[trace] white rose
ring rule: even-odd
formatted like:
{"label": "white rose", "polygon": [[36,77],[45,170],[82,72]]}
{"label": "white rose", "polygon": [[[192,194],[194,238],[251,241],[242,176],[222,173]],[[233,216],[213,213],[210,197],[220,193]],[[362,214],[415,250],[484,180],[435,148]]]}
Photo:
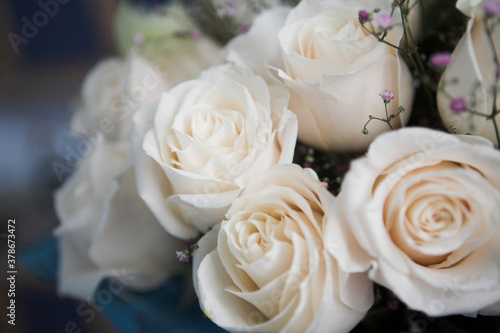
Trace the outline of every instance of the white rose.
{"label": "white rose", "polygon": [[292,161],[296,139],[297,125],[295,116],[286,107],[288,103],[288,91],[278,86],[268,86],[262,78],[253,74],[249,68],[232,65],[224,65],[209,69],[197,79],[182,83],[163,96],[157,107],[143,109],[135,118],[135,157],[138,189],[141,196],[166,230],[177,237],[185,239],[196,236],[199,231],[205,232],[212,226],[221,221],[230,204],[253,177],[277,163],[288,163]]}
{"label": "white rose", "polygon": [[59,240],[60,250],[60,264],[58,288],[60,293],[86,300],[91,297],[101,279],[108,277],[118,278],[124,286],[143,289],[154,287],[181,270],[174,251],[184,248],[183,243],[167,234],[137,194],[131,160],[126,158],[129,153],[129,144],[117,142],[109,143],[104,141],[94,147],[92,152],[82,159],[78,168],[55,194],[55,209],[61,224],[55,232]]}
{"label": "white rose", "polygon": [[254,19],[253,23],[249,31],[245,34],[232,39],[227,45],[225,50],[227,59],[236,63],[249,65],[255,73],[265,78],[269,81],[273,81],[268,68],[270,66],[278,68],[284,68],[284,63],[279,44],[277,33],[284,25],[286,18],[290,11],[290,8],[285,6],[278,6],[264,11]]}
{"label": "white rose", "polygon": [[[366,135],[360,134],[369,115],[385,118],[385,109],[379,93],[385,90],[393,90],[395,98],[388,106],[389,114],[396,114],[398,106],[402,105],[408,111],[393,120],[392,126],[399,127],[409,119],[413,94],[411,74],[395,49],[377,40],[361,27],[358,17],[359,10],[372,10],[377,6],[387,13],[391,11],[392,1],[355,1],[329,0],[325,1],[307,0],[301,2],[287,14],[285,21],[286,9],[280,8],[263,13],[254,23],[248,34],[237,38],[228,45],[229,59],[239,62],[245,61],[254,66],[272,65],[278,68],[278,75],[291,91],[290,109],[297,114],[299,125],[299,140],[318,148],[339,151],[353,151],[365,149],[377,134],[389,130],[387,124],[380,122],[370,123],[370,134]],[[398,45],[402,36],[399,9],[393,13],[394,24],[385,40]],[[247,50],[261,43],[265,45],[275,45],[273,49],[265,50],[261,55]],[[283,62],[278,59],[276,49],[279,45],[283,58]],[[280,27],[276,22],[284,22]]]}
{"label": "white rose", "polygon": [[198,41],[190,40],[180,40],[173,43],[149,43],[140,47],[130,49],[125,58],[109,58],[101,61],[88,73],[83,83],[81,93],[81,104],[73,116],[71,130],[88,138],[102,133],[107,140],[122,140],[130,138],[133,116],[137,110],[151,103],[158,101],[162,93],[183,81],[197,77],[201,71],[211,66],[223,62],[218,48],[210,41],[203,39]]}
{"label": "white rose", "polygon": [[167,88],[167,82],[156,72],[151,64],[132,51],[126,59],[112,58],[101,61],[87,76],[82,87],[82,103],[73,116],[71,127],[72,131],[87,137],[88,151],[83,152],[77,168],[71,176],[55,194],[55,209],[61,224],[55,232],[60,242],[60,266],[58,288],[61,293],[82,299],[90,298],[99,282],[106,277],[120,278],[124,286],[143,288],[153,287],[178,271],[175,250],[184,246],[165,232],[137,194],[133,170],[129,159],[131,119],[137,108],[158,99],[162,91]]}
{"label": "white rose", "polygon": [[483,0],[457,0],[456,5],[456,7],[466,15],[471,16],[473,15],[475,11],[479,9],[480,5],[485,1]]}
{"label": "white rose", "polygon": [[[440,80],[437,98],[439,111],[444,125],[448,127],[453,126],[459,134],[469,133],[482,136],[492,141],[498,147],[500,143],[500,129],[496,129],[493,119],[500,128],[500,118],[498,114],[498,106],[493,104],[500,96],[497,90],[496,97],[493,89],[498,83],[498,71],[493,56],[494,52],[500,52],[500,32],[498,28],[498,21],[494,18],[488,20],[490,25],[494,26],[492,33],[492,39],[496,50],[492,49],[484,23],[485,15],[481,5],[484,1],[460,1],[456,4],[464,13],[471,16],[468,22],[466,31],[453,52],[453,62],[448,65]],[[464,99],[470,110],[475,112],[474,114],[467,111],[463,112],[460,108],[453,107],[452,102],[457,99]]]}
{"label": "white rose", "polygon": [[125,58],[112,58],[102,61],[87,75],[82,88],[82,103],[72,120],[72,130],[87,137],[91,144],[89,154],[85,153],[76,171],[56,193],[56,211],[62,224],[56,231],[61,243],[60,291],[83,299],[89,297],[101,279],[108,276],[118,277],[132,287],[147,288],[155,286],[178,271],[175,251],[184,248],[183,244],[168,234],[161,226],[137,193],[134,170],[130,153],[130,142],[133,116],[138,109],[158,101],[162,93],[175,84],[198,75],[201,70],[221,60],[218,54],[218,48],[207,47],[206,41],[183,41],[179,40],[174,51],[167,58],[158,55],[166,49],[164,44],[149,43],[142,48],[131,48]]}
{"label": "white rose", "polygon": [[126,58],[109,58],[101,61],[88,73],[83,83],[81,93],[81,104],[75,113],[72,120],[71,129],[75,133],[90,137],[102,135],[109,140],[121,140],[130,138],[132,117],[136,110],[145,105],[158,100],[162,92],[168,89],[170,84],[162,73],[158,71],[156,66],[132,50]]}
{"label": "white rose", "polygon": [[[484,138],[468,136],[457,136],[427,129],[409,128],[381,135],[371,146],[366,157],[354,161],[343,182],[341,192],[335,203],[337,216],[343,223],[329,224],[327,228],[328,245],[332,248],[350,248],[339,262],[340,266],[351,271],[368,271],[371,279],[390,289],[410,307],[433,316],[476,313],[481,309],[489,307],[484,314],[500,313],[499,303],[496,307],[491,305],[500,301],[500,176],[500,154]],[[349,226],[353,234],[348,233]]]}
{"label": "white rose", "polygon": [[328,253],[323,239],[325,226],[331,222],[329,215],[335,198],[322,186],[312,169],[302,169],[296,165],[277,165],[251,183],[233,203],[226,216],[227,220],[212,230],[199,241],[199,249],[195,251],[193,261],[193,275],[195,288],[202,308],[208,317],[221,327],[232,332],[348,332],[363,318],[373,301],[372,284],[365,274],[350,274],[338,268],[335,257]]}

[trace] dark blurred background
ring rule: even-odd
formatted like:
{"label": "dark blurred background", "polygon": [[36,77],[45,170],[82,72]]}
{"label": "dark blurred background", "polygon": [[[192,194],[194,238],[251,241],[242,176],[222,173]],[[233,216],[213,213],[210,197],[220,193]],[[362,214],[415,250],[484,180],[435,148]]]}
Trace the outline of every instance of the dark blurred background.
{"label": "dark blurred background", "polygon": [[[0,0],[0,222],[2,235],[6,232],[8,219],[16,219],[16,256],[17,262],[16,293],[16,327],[9,325],[6,318],[7,294],[7,246],[5,238],[0,242],[0,315],[0,332],[54,333],[65,332],[114,332],[113,328],[97,311],[95,319],[87,323],[76,312],[79,302],[58,297],[49,272],[57,264],[49,262],[44,267],[34,269],[22,264],[20,256],[37,247],[50,252],[53,248],[45,243],[58,223],[53,207],[53,191],[62,184],[62,180],[53,169],[54,162],[64,162],[67,150],[78,142],[68,134],[68,122],[84,76],[100,58],[114,54],[112,21],[118,0]],[[68,177],[69,171],[58,175]],[[44,255],[42,250],[37,254]]]}

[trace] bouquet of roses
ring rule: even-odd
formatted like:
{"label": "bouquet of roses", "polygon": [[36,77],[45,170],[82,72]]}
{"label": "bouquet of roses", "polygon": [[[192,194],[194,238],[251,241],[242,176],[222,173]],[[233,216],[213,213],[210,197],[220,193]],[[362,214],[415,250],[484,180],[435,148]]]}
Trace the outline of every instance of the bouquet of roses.
{"label": "bouquet of roses", "polygon": [[500,71],[500,1],[335,0],[263,1],[198,1],[179,1],[147,10],[132,3],[122,3],[116,21],[119,46],[124,55],[102,61],[90,72],[83,85],[81,102],[71,124],[72,131],[84,136],[87,147],[77,169],[56,193],[56,209],[62,225],[55,231],[60,245],[59,293],[99,302],[98,286],[106,277],[136,293],[151,291],[180,274],[192,282],[201,310],[217,326],[232,332],[348,332],[361,322],[367,327],[376,315],[399,314],[409,331],[424,331],[414,314],[427,322],[446,315],[500,315],[500,140],[498,95]]}

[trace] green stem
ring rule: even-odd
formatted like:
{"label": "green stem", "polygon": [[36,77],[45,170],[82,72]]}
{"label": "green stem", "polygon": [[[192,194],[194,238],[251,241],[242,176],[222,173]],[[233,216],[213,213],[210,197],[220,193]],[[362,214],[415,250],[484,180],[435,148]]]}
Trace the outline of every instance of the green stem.
{"label": "green stem", "polygon": [[488,39],[489,44],[493,54],[493,59],[495,67],[495,81],[492,87],[493,91],[493,97],[491,117],[494,126],[497,143],[499,150],[500,148],[500,133],[496,119],[497,109],[497,99],[498,87],[500,64],[498,54],[496,50],[495,45],[493,38],[493,32],[494,26],[492,29],[488,24],[488,19],[485,15],[483,21]]}
{"label": "green stem", "polygon": [[392,131],[393,129],[393,128],[391,124],[390,125],[390,120],[393,118],[390,118],[388,114],[387,103],[384,103],[385,108],[386,118],[387,119],[386,122],[389,126]]}
{"label": "green stem", "polygon": [[492,119],[495,131],[498,147],[500,150],[500,133],[499,128],[497,123],[496,118],[494,118]]}
{"label": "green stem", "polygon": [[410,56],[410,55],[409,51],[405,49],[395,45],[389,42],[385,41],[385,39],[383,39],[375,35],[374,35],[378,40],[380,42],[385,43],[385,44],[390,46]]}
{"label": "green stem", "polygon": [[[477,111],[472,110],[468,108],[464,112],[468,113],[469,114],[484,117],[488,120],[492,118],[492,115],[481,113]],[[452,99],[453,101],[453,96],[447,91],[443,88],[440,88],[439,91],[447,98],[451,101]],[[498,111],[494,113],[495,115],[498,114]]]}
{"label": "green stem", "polygon": [[[408,54],[408,51],[393,44],[389,42],[385,41],[385,39],[381,38],[375,33],[369,29],[363,24],[361,24],[361,27],[369,33],[376,38],[377,38],[378,42],[381,42],[394,48],[398,50],[407,54]],[[370,23],[372,27],[373,28],[374,28],[372,24]]]}
{"label": "green stem", "polygon": [[[406,53],[412,65],[416,70],[417,77],[421,80],[425,93],[427,97],[432,110],[434,111],[437,109],[435,105],[434,94],[437,90],[437,86],[432,82],[426,74],[426,67],[423,62],[418,51],[417,43],[414,38],[412,30],[410,26],[405,12],[408,12],[414,8],[410,4],[410,0],[406,4],[407,11],[400,8],[401,18],[403,25],[405,42],[405,46],[407,49]],[[436,111],[431,114],[435,115]]]}
{"label": "green stem", "polygon": [[404,38],[404,43],[406,48],[408,48],[410,44],[409,45],[409,40],[408,36],[407,27],[406,14],[405,16],[403,8],[400,8],[400,13],[403,26]]}

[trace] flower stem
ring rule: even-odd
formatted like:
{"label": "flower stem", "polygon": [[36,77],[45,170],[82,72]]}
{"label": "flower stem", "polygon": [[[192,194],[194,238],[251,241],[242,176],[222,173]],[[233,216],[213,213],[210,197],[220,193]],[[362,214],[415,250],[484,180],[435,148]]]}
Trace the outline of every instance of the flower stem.
{"label": "flower stem", "polygon": [[497,100],[499,77],[500,63],[497,51],[496,52],[495,44],[493,39],[493,35],[494,25],[492,28],[488,23],[488,18],[486,15],[483,19],[483,21],[486,32],[489,45],[492,52],[495,69],[495,78],[494,83],[492,86],[493,101],[492,104],[491,118],[495,131],[496,138],[498,147],[500,150],[500,133],[498,125],[496,119],[496,115],[498,114],[497,105]]}
{"label": "flower stem", "polygon": [[388,113],[387,104],[389,103],[384,103],[385,108],[386,118],[387,120],[385,121],[389,126],[392,131],[393,129],[393,128],[391,124],[390,125],[390,120],[393,119],[389,117]]}

